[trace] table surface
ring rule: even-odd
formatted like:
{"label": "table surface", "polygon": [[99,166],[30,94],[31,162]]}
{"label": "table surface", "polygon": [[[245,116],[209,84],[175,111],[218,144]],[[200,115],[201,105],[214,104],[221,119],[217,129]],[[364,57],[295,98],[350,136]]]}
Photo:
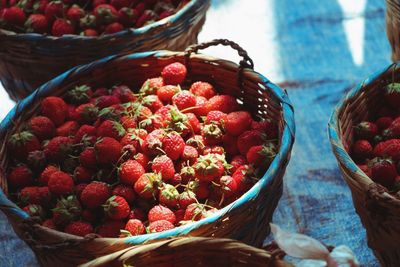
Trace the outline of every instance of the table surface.
{"label": "table surface", "polygon": [[[237,42],[246,49],[255,62],[255,69],[288,90],[289,95],[294,105],[297,129],[296,140],[284,180],[284,192],[274,216],[273,221],[285,229],[310,235],[327,244],[334,245],[346,244],[355,252],[362,266],[378,266],[377,261],[366,243],[365,231],[361,224],[352,204],[351,194],[341,175],[331,150],[327,134],[327,121],[334,106],[348,90],[372,73],[390,64],[390,47],[385,34],[385,2],[380,0],[254,0],[250,1],[236,0],[213,0],[203,30],[199,36],[199,41],[206,41],[216,38],[227,38]],[[3,214],[0,214],[0,266],[38,266],[34,256],[27,246],[16,237]],[[0,85],[0,120],[14,105]],[[209,48],[206,53],[223,58],[239,60],[228,48]]]}

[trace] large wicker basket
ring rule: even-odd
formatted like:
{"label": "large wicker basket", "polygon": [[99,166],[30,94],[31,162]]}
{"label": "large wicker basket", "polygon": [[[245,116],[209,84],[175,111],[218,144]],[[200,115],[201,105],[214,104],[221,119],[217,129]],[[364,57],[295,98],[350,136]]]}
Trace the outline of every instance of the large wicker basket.
{"label": "large wicker basket", "polygon": [[210,4],[210,0],[192,0],[175,14],[159,21],[138,29],[130,29],[120,32],[99,37],[88,37],[76,35],[70,35],[59,37],[48,36],[32,33],[18,34],[0,29],[0,77],[2,84],[13,100],[23,99],[39,86],[65,71],[75,66],[93,61],[110,55],[162,49],[181,51],[191,44],[197,43],[197,36],[204,23],[207,10]]}
{"label": "large wicker basket", "polygon": [[81,267],[118,267],[123,266],[148,267],[185,267],[189,266],[206,267],[214,266],[223,267],[237,267],[241,266],[264,267],[289,267],[294,266],[280,259],[284,254],[280,249],[276,249],[269,251],[253,247],[237,241],[229,239],[194,237],[182,237],[132,247],[104,256],[82,265]]}
{"label": "large wicker basket", "polygon": [[366,230],[367,234],[368,244],[383,266],[399,266],[400,260],[400,247],[398,243],[400,239],[400,201],[399,197],[391,195],[385,187],[375,183],[363,172],[358,168],[349,155],[348,151],[352,144],[353,140],[353,125],[361,121],[366,120],[375,114],[384,104],[383,87],[393,81],[400,82],[400,68],[395,64],[393,64],[381,71],[376,73],[349,92],[342,102],[339,103],[332,115],[329,124],[329,135],[333,150],[345,179],[351,190],[355,208]]}
{"label": "large wicker basket", "polygon": [[392,50],[392,60],[395,62],[399,60],[400,60],[400,0],[386,0],[386,28],[387,36],[391,46]]}
{"label": "large wicker basket", "polygon": [[[193,47],[184,52],[157,51],[118,56],[111,56],[93,63],[74,68],[43,85],[28,97],[17,104],[0,125],[1,154],[0,173],[0,184],[5,194],[0,197],[0,209],[6,213],[17,234],[31,245],[42,265],[51,266],[72,266],[121,249],[148,241],[175,236],[196,236],[233,238],[255,246],[261,246],[265,238],[270,232],[269,224],[282,192],[282,180],[294,140],[295,127],[292,107],[286,93],[263,76],[253,70],[253,64],[247,53],[234,43],[226,40],[216,40],[209,43]],[[250,111],[255,115],[277,121],[279,125],[279,152],[262,178],[242,197],[211,216],[199,221],[164,232],[120,239],[94,238],[81,238],[45,228],[31,222],[26,214],[6,197],[8,191],[6,177],[9,157],[5,143],[11,134],[21,128],[22,123],[37,112],[40,100],[49,95],[64,95],[68,90],[76,85],[85,83],[93,86],[100,85],[111,85],[118,81],[137,89],[147,78],[157,76],[165,65],[177,61],[184,63],[188,70],[188,82],[202,80],[212,82],[221,93],[233,95]],[[230,45],[238,51],[244,58],[239,65],[232,62],[196,53],[198,49],[217,44]]]}

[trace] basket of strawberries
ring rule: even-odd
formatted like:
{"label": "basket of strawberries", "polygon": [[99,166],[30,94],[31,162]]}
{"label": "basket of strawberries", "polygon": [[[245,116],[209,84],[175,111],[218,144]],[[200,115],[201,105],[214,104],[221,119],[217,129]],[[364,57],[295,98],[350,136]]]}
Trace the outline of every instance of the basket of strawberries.
{"label": "basket of strawberries", "polygon": [[[255,246],[261,246],[270,229],[268,223],[282,193],[282,178],[289,159],[295,131],[292,107],[286,93],[253,69],[253,62],[241,47],[229,40],[215,40],[207,43],[190,47],[184,52],[157,51],[108,57],[90,64],[74,68],[40,87],[31,95],[17,104],[0,125],[1,155],[1,185],[4,193],[0,207],[8,217],[18,235],[30,245],[43,265],[53,266],[57,264],[74,265],[135,245],[175,236],[196,236],[233,238]],[[218,44],[233,47],[244,59],[238,64],[196,53],[199,49]]]}
{"label": "basket of strawberries", "polygon": [[398,266],[400,251],[396,241],[400,238],[400,196],[399,192],[400,178],[400,116],[398,107],[400,103],[400,73],[397,64],[393,64],[372,76],[348,93],[346,97],[337,107],[333,113],[329,123],[329,133],[332,146],[340,168],[352,192],[353,201],[356,209],[367,232],[368,243],[383,266]]}
{"label": "basket of strawberries", "polygon": [[179,51],[185,49],[189,45],[197,42],[197,36],[204,24],[206,12],[210,4],[210,0],[97,0],[74,1],[66,0],[42,0],[38,1],[30,0],[23,0],[9,1],[0,1],[0,69],[0,79],[5,89],[13,100],[23,99],[39,86],[72,67],[111,55],[116,54],[165,49]]}

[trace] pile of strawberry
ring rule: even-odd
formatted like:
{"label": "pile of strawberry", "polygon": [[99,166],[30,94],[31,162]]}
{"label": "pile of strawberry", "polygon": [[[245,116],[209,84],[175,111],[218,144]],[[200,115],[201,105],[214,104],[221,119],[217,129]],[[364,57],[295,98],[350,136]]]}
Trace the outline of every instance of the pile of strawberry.
{"label": "pile of strawberry", "polygon": [[32,33],[47,34],[55,36],[59,36],[70,34],[89,36],[95,36],[119,32],[125,29],[134,28],[139,28],[172,15],[191,0],[0,0],[0,27],[6,29],[20,33]]}
{"label": "pile of strawberry", "polygon": [[354,126],[353,130],[355,139],[351,149],[351,155],[353,159],[364,173],[368,175],[372,180],[386,187],[393,192],[400,190],[400,115],[399,111],[400,97],[400,83],[392,83],[384,87],[385,104],[383,108],[379,110],[378,115],[375,120],[367,121],[363,121]]}
{"label": "pile of strawberry", "polygon": [[254,120],[249,112],[243,110],[235,98],[229,95],[218,95],[212,84],[200,81],[190,84],[185,82],[187,70],[183,64],[176,62],[164,67],[160,76],[146,80],[136,94],[127,85],[117,85],[111,88],[92,88],[86,85],[77,86],[68,91],[64,98],[52,96],[45,98],[41,103],[40,114],[30,119],[24,128],[10,137],[8,141],[8,150],[12,157],[8,178],[11,196],[30,216],[35,217],[45,226],[79,236],[95,233],[103,237],[114,237],[164,231],[194,221],[204,218],[235,200],[252,187],[267,169],[277,152],[278,127],[274,122],[267,120]]}

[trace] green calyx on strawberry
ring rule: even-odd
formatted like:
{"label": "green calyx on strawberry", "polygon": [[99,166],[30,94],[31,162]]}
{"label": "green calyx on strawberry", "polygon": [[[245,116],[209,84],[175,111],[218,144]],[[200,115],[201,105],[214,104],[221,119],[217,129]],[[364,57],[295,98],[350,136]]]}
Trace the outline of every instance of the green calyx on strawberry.
{"label": "green calyx on strawberry", "polygon": [[80,20],[80,27],[84,29],[91,28],[95,28],[97,25],[97,20],[96,16],[95,16],[91,14],[87,14],[82,18]]}
{"label": "green calyx on strawberry", "polygon": [[14,134],[9,138],[8,143],[9,147],[11,150],[13,155],[19,159],[26,158],[29,153],[30,152],[41,149],[40,148],[40,144],[38,140],[35,135],[28,131],[22,131],[22,132]]}
{"label": "green calyx on strawberry", "polygon": [[223,161],[215,154],[207,154],[209,155],[200,156],[194,168],[195,168],[196,176],[200,181],[207,181],[209,182],[221,176],[224,172],[224,168]]}
{"label": "green calyx on strawberry", "polygon": [[400,83],[391,83],[384,88],[385,90],[385,98],[388,103],[394,108],[398,108],[398,107],[400,103]]}
{"label": "green calyx on strawberry", "polygon": [[30,217],[37,217],[41,219],[39,220],[43,220],[46,216],[45,210],[44,210],[42,206],[35,204],[29,204],[23,208],[24,211],[28,213]]}
{"label": "green calyx on strawberry", "polygon": [[90,87],[86,85],[80,85],[82,86],[77,86],[73,89],[68,92],[68,94],[67,94],[70,99],[71,102],[77,104],[87,103],[90,99],[93,93]]}
{"label": "green calyx on strawberry", "polygon": [[76,197],[77,196],[71,195],[65,198],[63,198],[63,197],[58,200],[56,205],[54,209],[52,209],[53,214],[55,223],[60,225],[64,225],[67,224],[72,221],[78,219],[82,211],[82,209],[80,203]]}
{"label": "green calyx on strawberry", "polygon": [[123,197],[113,195],[115,196],[110,197],[103,206],[105,213],[112,219],[118,220],[121,219],[128,217],[130,210],[129,204],[127,202]]}
{"label": "green calyx on strawberry", "polygon": [[177,189],[173,186],[169,184],[163,184],[160,190],[159,196],[159,200],[161,204],[163,204],[170,208],[176,208],[178,205],[179,201],[179,193]]}
{"label": "green calyx on strawberry", "polygon": [[357,138],[360,139],[372,140],[378,133],[378,128],[374,123],[366,121],[362,121],[364,122],[361,122],[354,127],[354,131]]}
{"label": "green calyx on strawberry", "polygon": [[195,169],[191,166],[185,166],[181,169],[180,174],[183,182],[187,182],[195,178]]}
{"label": "green calyx on strawberry", "polygon": [[98,118],[99,112],[99,108],[92,104],[84,104],[80,106],[77,109],[80,119],[81,122],[90,124],[94,122]]}
{"label": "green calyx on strawberry", "polygon": [[[221,140],[224,134],[220,127],[216,124],[212,123],[209,124],[204,125],[203,130],[204,138],[208,141],[209,139],[214,140]],[[209,144],[212,145],[213,143]]]}

